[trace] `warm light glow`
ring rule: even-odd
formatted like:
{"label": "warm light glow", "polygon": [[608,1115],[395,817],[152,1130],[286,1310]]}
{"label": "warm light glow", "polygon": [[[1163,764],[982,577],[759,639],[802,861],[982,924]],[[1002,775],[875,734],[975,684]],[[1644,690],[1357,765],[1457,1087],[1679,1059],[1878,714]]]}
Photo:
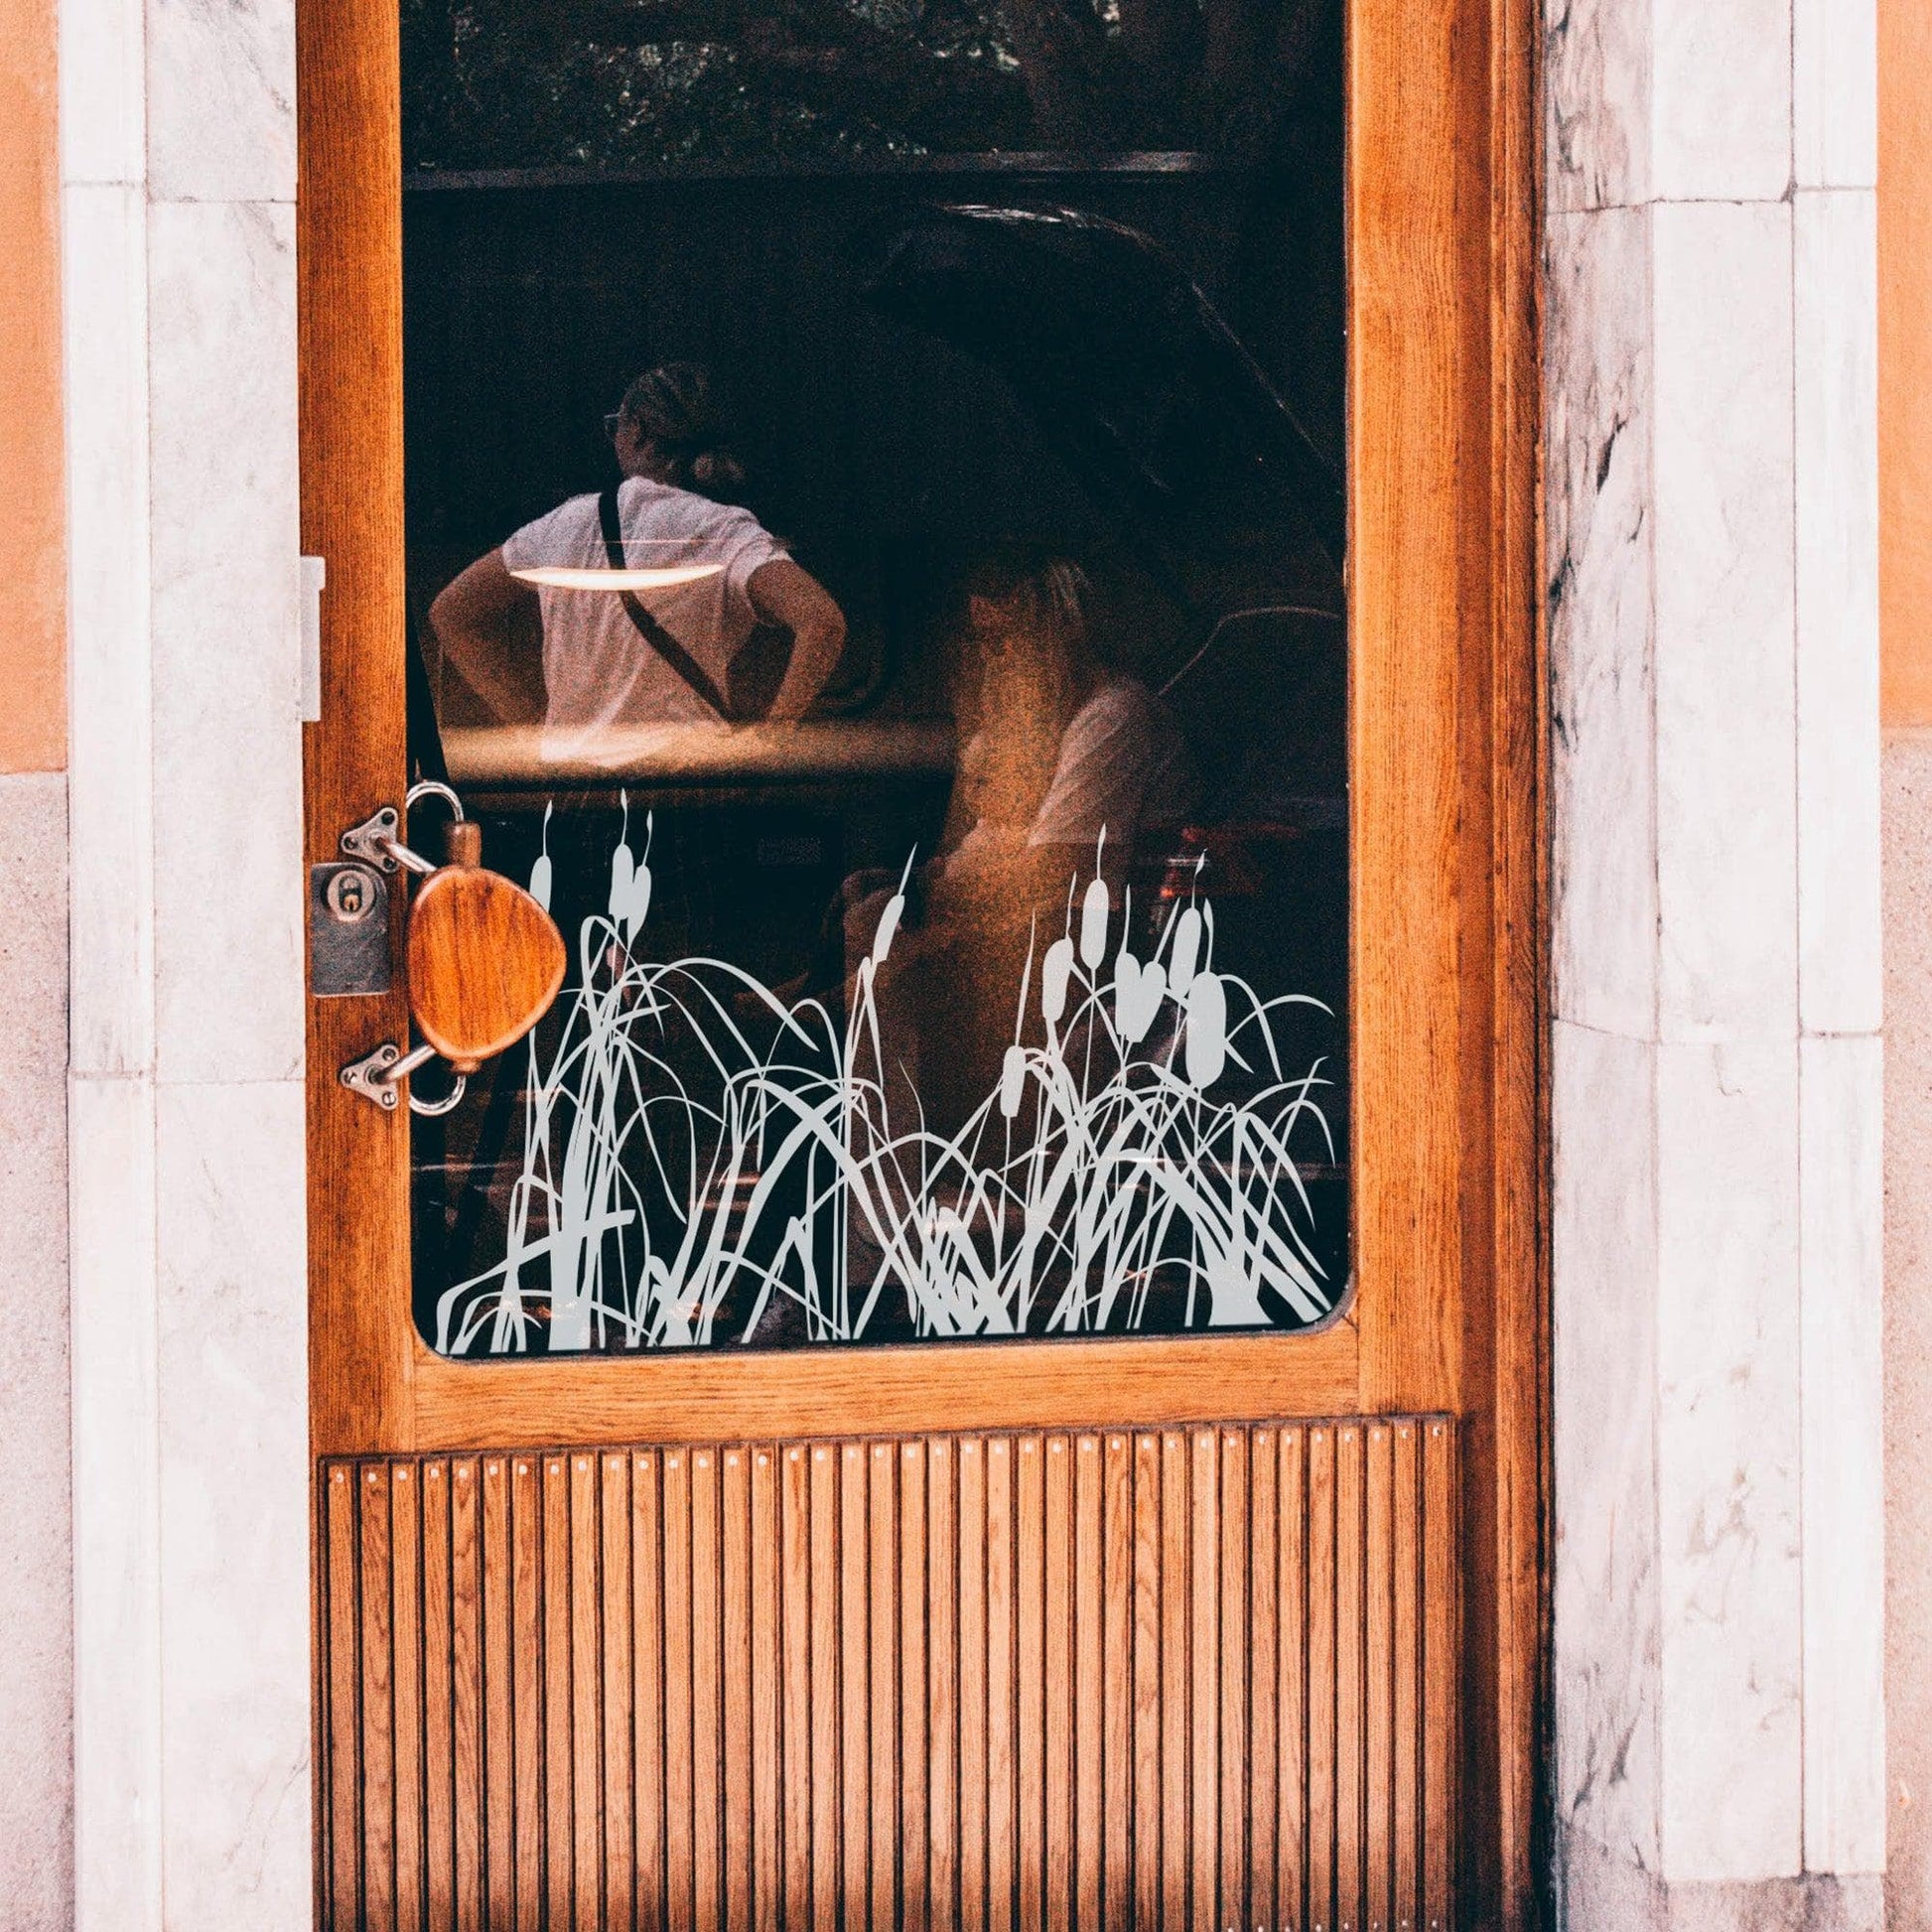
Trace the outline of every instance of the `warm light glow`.
{"label": "warm light glow", "polygon": [[535,586],[555,589],[615,593],[637,592],[682,586],[720,574],[725,567],[718,562],[652,568],[582,568],[542,566],[511,570],[509,574],[517,580]]}

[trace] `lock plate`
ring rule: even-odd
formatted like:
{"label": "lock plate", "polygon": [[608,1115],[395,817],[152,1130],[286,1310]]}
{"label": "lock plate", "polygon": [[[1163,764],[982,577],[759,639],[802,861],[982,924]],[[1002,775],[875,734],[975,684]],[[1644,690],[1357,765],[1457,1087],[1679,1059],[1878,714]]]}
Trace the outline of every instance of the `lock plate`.
{"label": "lock plate", "polygon": [[332,998],[376,995],[390,991],[389,881],[372,865],[356,861],[317,864],[310,869],[310,989],[315,997]]}

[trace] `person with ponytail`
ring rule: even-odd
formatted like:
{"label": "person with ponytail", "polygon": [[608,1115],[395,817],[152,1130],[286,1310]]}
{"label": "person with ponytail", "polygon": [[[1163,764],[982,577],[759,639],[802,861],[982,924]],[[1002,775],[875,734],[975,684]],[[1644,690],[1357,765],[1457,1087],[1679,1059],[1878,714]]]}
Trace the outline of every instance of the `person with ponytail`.
{"label": "person with ponytail", "polygon": [[[622,479],[615,489],[572,497],[468,567],[436,598],[429,620],[445,658],[502,722],[541,716],[554,755],[594,752],[597,734],[612,726],[665,722],[741,722],[730,697],[733,667],[759,626],[774,626],[790,635],[789,661],[763,719],[793,721],[805,714],[835,670],[845,639],[845,619],[833,598],[736,498],[747,481],[744,467],[731,451],[707,372],[697,364],[671,361],[636,377],[606,424]],[[547,567],[592,572],[712,566],[689,582],[633,591],[529,584],[516,574]]]}

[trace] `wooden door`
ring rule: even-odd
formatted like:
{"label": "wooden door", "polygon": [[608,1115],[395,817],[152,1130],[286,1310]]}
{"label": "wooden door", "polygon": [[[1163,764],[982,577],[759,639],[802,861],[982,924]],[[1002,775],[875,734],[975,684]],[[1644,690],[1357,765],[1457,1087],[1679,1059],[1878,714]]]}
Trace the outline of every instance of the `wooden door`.
{"label": "wooden door", "polygon": [[[1544,1540],[1540,769],[1544,720],[1536,615],[1532,24],[1516,0],[1351,0],[1347,15],[1347,429],[1352,1300],[1308,1330],[453,1361],[425,1344],[411,1310],[410,1121],[342,1086],[337,1070],[407,1032],[401,990],[309,1003],[312,1437],[315,1464],[318,1922],[363,1926],[1355,1926],[1524,1924],[1530,1921]],[[397,0],[315,0],[299,9],[303,549],[325,559],[322,721],[305,738],[310,862],[337,860],[341,833],[401,798],[408,780]]]}

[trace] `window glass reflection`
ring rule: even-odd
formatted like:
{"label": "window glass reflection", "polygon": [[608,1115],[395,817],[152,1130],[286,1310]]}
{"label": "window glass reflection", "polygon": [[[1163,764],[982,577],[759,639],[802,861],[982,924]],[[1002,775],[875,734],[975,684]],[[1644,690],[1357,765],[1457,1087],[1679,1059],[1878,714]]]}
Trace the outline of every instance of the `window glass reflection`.
{"label": "window glass reflection", "polygon": [[[1046,102],[1071,69],[1014,55],[1030,141],[1050,123],[1085,146],[1018,169],[976,150],[865,172],[734,173],[732,121],[702,121],[713,162],[625,178],[419,173],[404,203],[413,759],[451,778],[484,829],[484,863],[526,885],[558,920],[573,961],[557,1009],[442,1118],[413,1124],[417,1321],[434,1347],[462,1355],[1313,1326],[1348,1289],[1345,742],[1339,451],[1339,124],[1330,10],[1289,5],[1222,121],[1204,80],[1171,113],[1134,91],[1130,23],[1096,11],[1088,105]],[[676,139],[669,105],[640,105],[627,135],[559,82],[543,113],[573,112],[611,167]],[[463,66],[412,28],[413,162],[437,159],[426,100]],[[867,26],[921,63],[950,29],[928,12]],[[877,78],[862,60],[814,127],[824,138]],[[1192,62],[1228,23],[1211,8],[1179,14]],[[498,72],[465,109],[480,128],[514,92]],[[711,57],[745,71],[756,22]]]}

